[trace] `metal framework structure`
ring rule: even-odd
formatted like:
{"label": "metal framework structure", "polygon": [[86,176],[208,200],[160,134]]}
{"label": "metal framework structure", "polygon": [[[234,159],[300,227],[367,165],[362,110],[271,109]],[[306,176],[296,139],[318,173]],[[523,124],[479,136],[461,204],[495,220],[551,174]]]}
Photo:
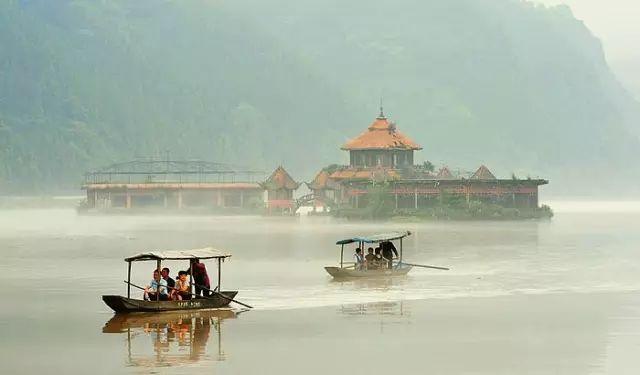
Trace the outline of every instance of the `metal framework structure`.
{"label": "metal framework structure", "polygon": [[247,182],[262,182],[267,174],[263,171],[253,170],[245,167],[229,164],[210,162],[199,160],[162,160],[152,159],[150,160],[135,160],[127,162],[113,164],[85,174],[85,184],[118,183],[196,183],[218,182],[222,183]]}

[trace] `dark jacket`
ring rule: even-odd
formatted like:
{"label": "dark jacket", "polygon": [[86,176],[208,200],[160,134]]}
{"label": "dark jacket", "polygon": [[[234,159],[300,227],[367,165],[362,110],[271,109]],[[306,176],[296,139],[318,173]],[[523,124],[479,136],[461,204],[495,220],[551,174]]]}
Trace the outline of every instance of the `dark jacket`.
{"label": "dark jacket", "polygon": [[389,260],[393,259],[394,253],[396,258],[397,256],[398,258],[398,254],[397,250],[392,242],[382,242],[380,245],[382,249],[382,256],[387,259]]}

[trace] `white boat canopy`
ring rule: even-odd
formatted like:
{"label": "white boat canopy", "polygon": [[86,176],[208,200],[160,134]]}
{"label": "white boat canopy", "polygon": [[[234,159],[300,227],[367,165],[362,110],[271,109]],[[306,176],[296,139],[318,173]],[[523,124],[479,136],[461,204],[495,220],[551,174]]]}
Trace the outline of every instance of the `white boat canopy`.
{"label": "white boat canopy", "polygon": [[403,238],[412,234],[410,231],[399,231],[397,232],[391,232],[373,235],[367,236],[360,236],[346,239],[342,240],[336,242],[337,245],[342,245],[356,242],[373,243],[378,243],[383,242],[390,241]]}
{"label": "white boat canopy", "polygon": [[178,260],[201,259],[227,258],[232,256],[229,252],[213,248],[214,247],[206,247],[201,249],[179,250],[152,251],[141,253],[131,257],[125,258],[125,261],[130,262],[138,261],[161,260]]}

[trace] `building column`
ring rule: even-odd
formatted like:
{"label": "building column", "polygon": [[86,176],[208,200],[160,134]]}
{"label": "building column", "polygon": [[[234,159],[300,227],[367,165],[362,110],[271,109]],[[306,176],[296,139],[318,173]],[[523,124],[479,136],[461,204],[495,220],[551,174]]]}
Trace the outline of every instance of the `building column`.
{"label": "building column", "polygon": [[242,190],[240,190],[240,207],[243,208],[244,208],[244,191]]}
{"label": "building column", "polygon": [[417,186],[415,186],[414,189],[414,209],[418,210],[418,199]]}
{"label": "building column", "polygon": [[178,209],[182,209],[183,204],[182,199],[182,190],[178,190],[177,193],[177,207]]}
{"label": "building column", "polygon": [[164,194],[163,205],[165,209],[168,208],[168,191],[164,191]]}
{"label": "building column", "polygon": [[395,208],[397,211],[398,207],[398,195],[397,191],[394,192],[395,198]]}
{"label": "building column", "polygon": [[125,194],[125,208],[130,209],[132,206],[132,202],[131,195],[129,191],[128,190]]}
{"label": "building column", "polygon": [[467,205],[468,204],[470,203],[470,192],[471,188],[470,185],[467,184],[465,187],[465,192]]}

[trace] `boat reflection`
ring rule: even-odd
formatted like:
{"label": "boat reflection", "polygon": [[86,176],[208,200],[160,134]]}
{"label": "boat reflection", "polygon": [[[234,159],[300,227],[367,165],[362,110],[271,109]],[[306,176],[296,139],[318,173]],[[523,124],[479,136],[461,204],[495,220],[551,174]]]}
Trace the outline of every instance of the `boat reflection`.
{"label": "boat reflection", "polygon": [[339,279],[332,279],[328,282],[332,284],[343,286],[354,289],[379,290],[385,291],[401,287],[407,284],[407,280],[412,280],[408,277],[380,277],[378,278],[365,278]]}
{"label": "boat reflection", "polygon": [[386,315],[402,317],[403,316],[410,316],[410,312],[404,305],[404,301],[385,301],[381,302],[377,302],[349,305],[344,305],[340,307],[340,313],[347,315]]}
{"label": "boat reflection", "polygon": [[370,328],[373,324],[377,325],[380,333],[385,333],[385,328],[392,326],[411,324],[411,315],[410,310],[403,301],[383,301],[385,302],[361,303],[363,304],[344,305],[339,308],[339,313],[355,318],[364,326]]}
{"label": "boat reflection", "polygon": [[[103,333],[113,333],[122,334],[126,332],[127,364],[131,366],[150,367],[165,367],[198,362],[202,359],[217,361],[224,361],[226,356],[222,346],[222,328],[224,319],[234,319],[240,312],[229,309],[223,310],[208,310],[183,312],[116,314],[108,321],[102,329]],[[213,333],[217,338],[217,353],[212,356],[206,352],[206,347]]]}

